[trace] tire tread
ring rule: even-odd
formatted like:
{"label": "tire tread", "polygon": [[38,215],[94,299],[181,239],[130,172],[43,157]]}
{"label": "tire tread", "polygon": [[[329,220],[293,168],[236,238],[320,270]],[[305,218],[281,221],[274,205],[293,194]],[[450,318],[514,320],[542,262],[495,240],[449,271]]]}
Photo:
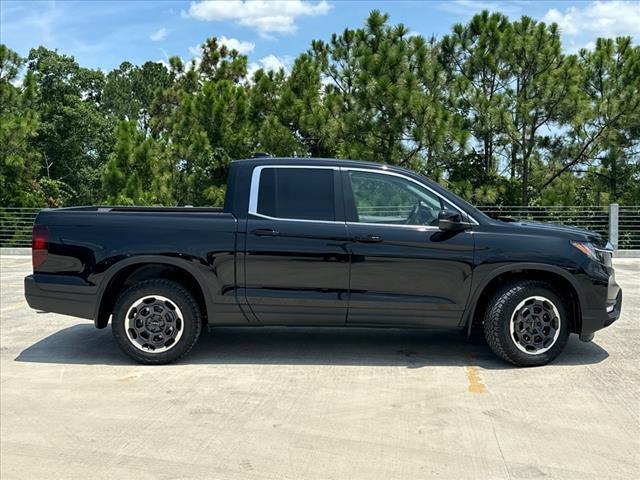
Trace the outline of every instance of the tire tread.
{"label": "tire tread", "polygon": [[147,288],[168,289],[178,293],[186,300],[191,311],[192,317],[193,327],[195,331],[187,346],[176,356],[174,348],[155,357],[151,355],[146,355],[142,352],[131,345],[125,334],[123,335],[112,320],[112,330],[113,334],[121,348],[124,352],[137,362],[149,365],[158,365],[165,364],[177,361],[182,358],[190,352],[197,342],[202,331],[202,318],[199,306],[190,291],[181,284],[171,280],[165,279],[150,279],[139,282],[125,290],[120,294],[116,302],[113,312],[114,318],[126,305],[128,298],[133,292]]}
{"label": "tire tread", "polygon": [[[551,350],[537,357],[532,356],[525,362],[506,348],[504,335],[502,331],[505,321],[511,321],[511,312],[505,312],[506,305],[523,292],[539,289],[547,290],[561,300],[562,296],[549,283],[539,280],[521,280],[505,284],[495,292],[489,302],[489,306],[486,310],[484,321],[484,332],[486,341],[493,352],[503,360],[517,366],[532,366],[541,365],[549,362],[564,348],[567,338],[558,337],[557,344],[561,345],[555,355],[548,354]],[[567,322],[568,318],[563,318],[562,322]]]}

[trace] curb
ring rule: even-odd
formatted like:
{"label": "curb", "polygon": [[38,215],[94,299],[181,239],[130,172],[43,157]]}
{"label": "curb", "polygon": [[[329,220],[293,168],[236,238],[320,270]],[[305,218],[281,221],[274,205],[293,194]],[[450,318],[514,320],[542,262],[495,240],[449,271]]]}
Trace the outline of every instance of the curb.
{"label": "curb", "polygon": [[31,248],[8,247],[0,247],[0,255],[13,255],[17,256],[22,255],[31,256]]}
{"label": "curb", "polygon": [[636,249],[630,249],[628,250],[616,250],[614,253],[614,258],[640,258],[640,250]]}

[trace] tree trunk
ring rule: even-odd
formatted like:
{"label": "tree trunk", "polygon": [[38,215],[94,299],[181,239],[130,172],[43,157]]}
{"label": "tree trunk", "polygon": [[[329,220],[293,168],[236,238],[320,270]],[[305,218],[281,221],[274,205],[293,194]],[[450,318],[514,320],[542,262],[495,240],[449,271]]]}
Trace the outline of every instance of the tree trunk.
{"label": "tree trunk", "polygon": [[484,147],[484,162],[485,175],[489,175],[491,167],[491,163],[490,142],[490,138],[489,136],[485,134],[484,139],[483,145]]}
{"label": "tree trunk", "polygon": [[528,206],[528,192],[529,170],[529,156],[527,153],[527,148],[525,147],[526,137],[526,125],[523,124],[522,135],[522,200],[522,206]]}
{"label": "tree trunk", "polygon": [[[513,179],[516,174],[517,157],[518,149],[517,142],[512,140],[511,159],[510,178]],[[514,104],[515,112],[515,116],[513,124],[517,131],[519,116],[519,111],[520,85],[520,78],[516,78],[516,89],[515,106]]]}

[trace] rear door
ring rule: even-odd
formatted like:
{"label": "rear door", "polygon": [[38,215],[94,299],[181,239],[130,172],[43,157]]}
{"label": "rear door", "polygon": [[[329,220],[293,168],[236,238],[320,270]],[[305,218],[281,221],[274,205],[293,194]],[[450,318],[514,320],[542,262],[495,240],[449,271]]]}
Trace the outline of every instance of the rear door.
{"label": "rear door", "polygon": [[460,322],[470,290],[474,244],[473,234],[469,231],[450,233],[439,230],[437,226],[438,213],[443,208],[455,208],[434,191],[414,179],[395,172],[348,168],[343,171],[348,232],[351,238],[350,251],[352,256],[350,280],[350,300],[348,324],[387,324],[456,327]]}
{"label": "rear door", "polygon": [[349,254],[339,171],[338,167],[277,165],[256,167],[253,171],[247,224],[245,254],[245,292],[248,305],[262,324],[344,324],[346,320],[348,297]]}

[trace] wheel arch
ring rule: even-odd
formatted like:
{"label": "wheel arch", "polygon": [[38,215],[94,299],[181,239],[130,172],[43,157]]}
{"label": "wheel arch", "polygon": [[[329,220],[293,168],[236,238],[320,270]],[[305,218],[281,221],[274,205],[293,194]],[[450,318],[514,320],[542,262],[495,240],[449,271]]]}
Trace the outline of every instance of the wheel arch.
{"label": "wheel arch", "polygon": [[207,290],[206,282],[198,270],[184,260],[157,256],[141,256],[119,262],[111,268],[102,280],[98,291],[94,317],[94,325],[100,329],[106,327],[117,300],[117,294],[135,282],[153,278],[164,278],[175,281],[189,289],[196,299],[200,307],[204,324],[213,308]]}
{"label": "wheel arch", "polygon": [[498,268],[490,272],[477,287],[473,290],[466,311],[463,324],[466,324],[467,335],[471,335],[472,327],[481,325],[484,313],[491,295],[502,285],[510,281],[529,279],[545,281],[556,287],[566,301],[572,333],[579,333],[581,329],[581,318],[584,302],[581,291],[572,275],[561,268],[550,265],[531,263],[512,264]]}

